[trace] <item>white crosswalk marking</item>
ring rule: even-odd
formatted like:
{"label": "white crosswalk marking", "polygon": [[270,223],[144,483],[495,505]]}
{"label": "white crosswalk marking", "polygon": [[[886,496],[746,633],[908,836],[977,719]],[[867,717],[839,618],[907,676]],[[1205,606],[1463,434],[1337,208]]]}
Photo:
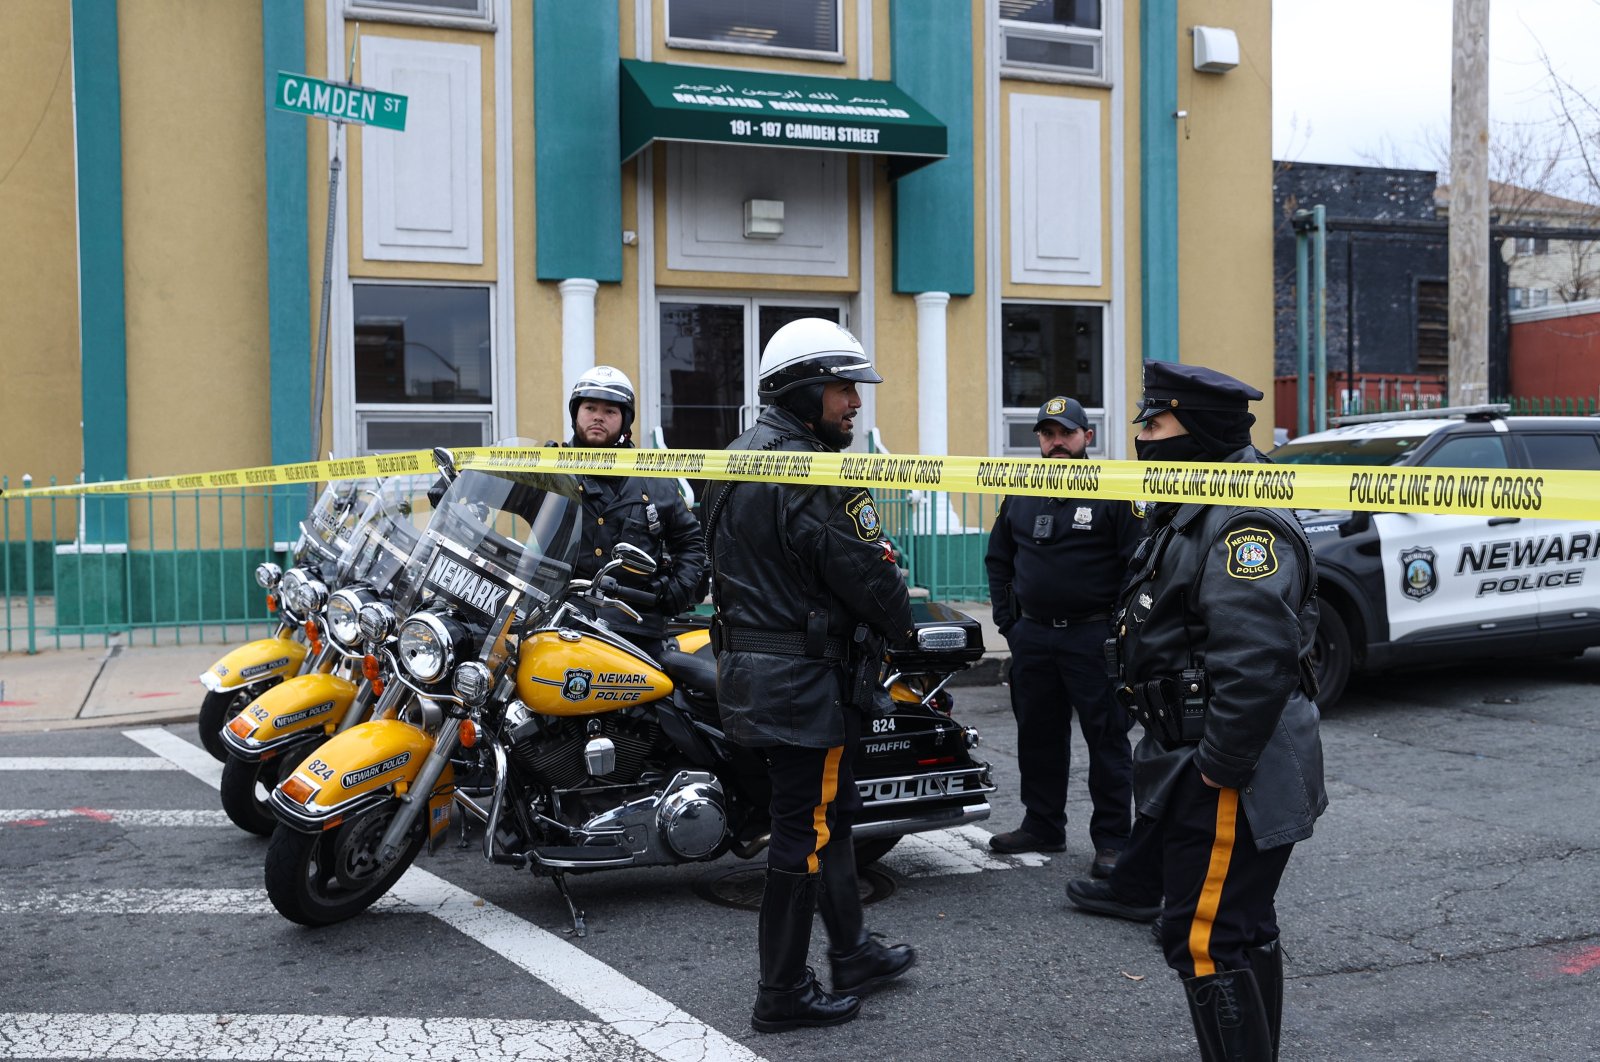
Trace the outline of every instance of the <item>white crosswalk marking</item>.
{"label": "white crosswalk marking", "polygon": [[1047,865],[1051,857],[1039,853],[995,854],[988,847],[990,833],[973,824],[945,830],[906,836],[880,861],[885,867],[904,877],[928,877],[1012,869],[1022,866],[1036,867]]}
{"label": "white crosswalk marking", "polygon": [[[607,1027],[627,1036],[652,1057],[672,1062],[763,1062],[760,1056],[559,937],[428,872],[412,866],[391,889],[391,896],[439,919],[523,969],[600,1018]],[[123,731],[128,737],[169,758],[195,776],[216,786],[221,767],[202,750],[159,728]]]}
{"label": "white crosswalk marking", "polygon": [[38,825],[53,821],[84,822],[100,822],[126,827],[158,827],[179,828],[232,826],[226,815],[222,810],[97,809],[84,807],[69,809],[0,809],[0,824]]}
{"label": "white crosswalk marking", "polygon": [[180,1014],[0,1013],[0,1057],[51,1059],[187,1059],[266,1060],[338,1059],[353,1062],[400,1060],[435,1062],[643,1062],[654,1058],[624,1034],[600,1022],[465,1018],[359,1017],[282,1014]]}
{"label": "white crosswalk marking", "polygon": [[0,771],[37,772],[62,772],[81,771],[92,772],[115,771],[171,771],[179,769],[173,762],[157,757],[119,757],[75,756],[71,757],[0,757]]}

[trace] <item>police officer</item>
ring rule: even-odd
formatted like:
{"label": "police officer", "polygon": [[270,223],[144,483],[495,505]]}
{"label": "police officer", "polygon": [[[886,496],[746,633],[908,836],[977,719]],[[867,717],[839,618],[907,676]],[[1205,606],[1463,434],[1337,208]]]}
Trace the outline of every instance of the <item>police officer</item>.
{"label": "police officer", "polygon": [[[916,960],[910,946],[887,947],[864,929],[850,824],[861,803],[853,775],[862,715],[878,706],[883,645],[908,641],[914,635],[908,594],[898,568],[888,556],[872,494],[866,489],[742,482],[717,484],[707,502],[707,532],[712,560],[713,646],[718,655],[718,701],[727,738],[764,754],[771,783],[768,866],[759,927],[760,981],[751,1024],[762,1033],[847,1022],[860,1010],[859,995],[903,974]],[[759,393],[767,404],[754,426],[731,444],[731,450],[834,452],[848,447],[860,399],[856,385],[882,381],[857,338],[833,321],[806,317],[786,324],[771,337],[761,356]],[[820,910],[830,943],[831,991],[821,987],[806,963],[814,912]]]}
{"label": "police officer", "polygon": [[[1168,963],[1182,978],[1203,1060],[1276,1059],[1282,1000],[1282,964],[1274,896],[1295,842],[1307,838],[1326,803],[1313,673],[1308,658],[1317,622],[1314,559],[1292,512],[1219,504],[1161,502],[1155,507],[1115,617],[1116,694],[1146,729],[1133,757],[1136,805],[1161,841],[1164,876],[1163,945]],[[1266,471],[1265,458],[1250,445],[1251,402],[1263,394],[1239,380],[1204,367],[1147,361],[1136,448],[1141,460],[1155,462],[1227,462],[1250,472]]]}
{"label": "police officer", "polygon": [[[1109,874],[1128,838],[1131,825],[1131,717],[1113,701],[1102,651],[1118,589],[1143,531],[1142,507],[1101,498],[1016,496],[1003,500],[989,541],[986,562],[994,620],[1011,648],[1010,692],[1018,730],[1020,793],[1025,813],[1019,828],[991,836],[990,848],[1003,853],[1064,851],[1070,748],[1070,722],[1074,707],[1089,754],[1088,785],[1093,807],[1088,832],[1095,852],[1090,871],[1095,878]],[[1043,458],[1084,459],[1095,434],[1080,402],[1059,395],[1042,404],[1034,428]]]}
{"label": "police officer", "polygon": [[[573,574],[580,578],[592,578],[610,559],[615,544],[625,541],[640,547],[656,559],[659,569],[642,584],[632,587],[654,597],[655,607],[635,607],[643,619],[636,621],[617,609],[600,609],[600,615],[610,627],[656,659],[660,657],[668,619],[704,598],[707,574],[706,552],[700,525],[669,479],[594,475],[580,477],[584,514],[583,540]],[[625,373],[603,364],[584,372],[572,390],[568,405],[573,434],[570,445],[581,447],[631,447],[631,431],[635,408],[635,392]],[[621,576],[624,587],[632,577]]]}

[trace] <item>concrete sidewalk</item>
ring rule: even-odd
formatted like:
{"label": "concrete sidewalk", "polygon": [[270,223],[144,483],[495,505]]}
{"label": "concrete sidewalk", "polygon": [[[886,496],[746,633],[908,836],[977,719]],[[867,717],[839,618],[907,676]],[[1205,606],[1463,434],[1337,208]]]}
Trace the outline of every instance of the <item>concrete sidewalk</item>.
{"label": "concrete sidewalk", "polygon": [[[205,692],[197,677],[231,649],[246,641],[174,645],[125,645],[117,635],[109,647],[86,649],[50,649],[31,655],[16,652],[0,654],[0,734],[48,731],[89,727],[129,726],[194,721]],[[985,658],[952,680],[952,686],[995,685],[1003,680],[1010,653],[994,625],[988,603],[952,602],[953,606],[980,621],[984,631]]]}

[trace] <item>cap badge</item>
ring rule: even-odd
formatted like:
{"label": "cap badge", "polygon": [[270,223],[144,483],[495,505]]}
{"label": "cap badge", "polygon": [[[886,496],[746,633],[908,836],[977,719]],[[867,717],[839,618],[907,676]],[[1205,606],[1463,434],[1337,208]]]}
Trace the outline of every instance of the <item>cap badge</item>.
{"label": "cap badge", "polygon": [[1054,415],[1066,412],[1066,400],[1062,397],[1057,397],[1049,400],[1044,408],[1047,415]]}

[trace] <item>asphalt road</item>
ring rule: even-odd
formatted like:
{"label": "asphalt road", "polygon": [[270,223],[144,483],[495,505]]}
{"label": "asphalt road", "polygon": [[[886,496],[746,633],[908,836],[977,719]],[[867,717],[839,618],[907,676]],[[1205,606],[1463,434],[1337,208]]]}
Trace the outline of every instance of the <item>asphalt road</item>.
{"label": "asphalt road", "polygon": [[[857,1022],[841,1028],[760,1037],[747,1026],[755,979],[755,913],[707,901],[703,887],[739,862],[603,873],[575,881],[591,934],[575,940],[553,886],[452,846],[420,859],[390,902],[348,923],[314,932],[286,923],[262,893],[263,841],[237,832],[220,815],[207,769],[189,725],[130,732],[112,729],[0,737],[0,1058],[353,1058],[796,1059],[930,1058],[1179,1060],[1197,1057],[1181,992],[1144,928],[1068,909],[1062,887],[1088,865],[1087,800],[1081,777],[1073,778],[1069,853],[1052,859],[992,860],[975,833],[902,846],[885,861],[892,894],[868,907],[872,927],[918,946],[921,963],[905,981],[870,998]],[[1591,779],[1600,755],[1600,652],[1582,659],[1443,670],[1358,683],[1323,725],[1332,806],[1312,838],[1297,849],[1278,899],[1288,961],[1283,1058],[1337,1060],[1573,1060],[1600,1056],[1600,922],[1592,884],[1600,875],[1600,788]],[[1002,788],[988,830],[1016,825],[1014,738],[1004,687],[958,689],[957,717],[980,728]],[[820,924],[812,958],[824,971]]]}

